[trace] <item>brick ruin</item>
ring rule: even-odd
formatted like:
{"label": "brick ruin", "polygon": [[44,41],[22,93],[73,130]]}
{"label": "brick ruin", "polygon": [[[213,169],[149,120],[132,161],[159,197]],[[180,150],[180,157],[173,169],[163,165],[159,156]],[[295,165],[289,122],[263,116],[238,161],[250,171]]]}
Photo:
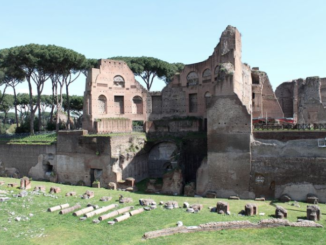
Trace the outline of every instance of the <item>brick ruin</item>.
{"label": "brick ruin", "polygon": [[[326,201],[326,173],[323,166],[326,160],[326,150],[318,147],[316,138],[326,136],[326,132],[253,132],[252,119],[257,118],[270,117],[274,118],[293,117],[296,122],[305,124],[326,123],[326,112],[324,106],[326,102],[326,79],[311,77],[305,80],[299,79],[281,84],[274,93],[266,72],[260,71],[258,67],[252,68],[241,61],[241,35],[235,27],[228,26],[222,34],[219,41],[212,54],[205,61],[188,65],[178,74],[160,92],[149,92],[141,86],[125,62],[105,59],[99,61],[99,69],[91,69],[86,81],[84,101],[83,131],[60,131],[55,146],[27,146],[0,145],[0,174],[5,175],[14,171],[18,175],[65,183],[91,185],[94,180],[99,180],[102,187],[107,187],[109,183],[119,188],[126,178],[132,177],[137,182],[147,178],[163,178],[163,184],[152,184],[153,192],[161,192],[169,194],[181,194],[186,183],[194,189],[192,193],[205,196],[212,192],[217,197],[237,196],[241,198],[253,198],[257,197],[276,198],[286,193],[294,200],[305,200],[307,193],[318,195],[320,201]],[[104,137],[99,134],[124,133]],[[129,134],[134,131],[143,131],[145,134]],[[12,154],[17,151],[21,154]]]}
{"label": "brick ruin", "polygon": [[285,116],[288,117],[293,117],[295,121],[301,124],[326,124],[326,111],[325,107],[326,103],[326,78],[313,77],[309,77],[305,79],[297,79],[290,82],[285,82],[278,86],[275,92],[276,96],[277,96]]}

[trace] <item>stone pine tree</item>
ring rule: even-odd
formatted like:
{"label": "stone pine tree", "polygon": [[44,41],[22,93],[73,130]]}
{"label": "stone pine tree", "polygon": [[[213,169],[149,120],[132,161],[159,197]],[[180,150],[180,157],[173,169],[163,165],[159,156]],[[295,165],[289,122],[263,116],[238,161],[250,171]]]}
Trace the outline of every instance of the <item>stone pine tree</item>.
{"label": "stone pine tree", "polygon": [[88,73],[91,68],[98,68],[98,63],[99,63],[98,59],[88,59],[85,61],[85,65],[83,71],[82,69],[82,73],[85,75],[86,79],[88,77]]}
{"label": "stone pine tree", "polygon": [[156,58],[150,57],[113,57],[108,59],[122,60],[126,62],[135,75],[141,77],[145,84],[148,91],[150,90],[154,81],[154,78],[158,78],[164,80],[165,82],[169,82],[172,75],[173,77],[174,72],[178,70],[176,65],[174,65]]}
{"label": "stone pine tree", "polygon": [[69,76],[65,80],[67,99],[67,115],[68,113],[67,128],[69,129],[71,128],[70,111],[70,102],[69,87],[80,75],[85,69],[86,66],[88,65],[85,56],[74,51],[70,50],[67,52],[68,60],[69,61],[66,67],[67,71],[69,71]]}
{"label": "stone pine tree", "polygon": [[[17,129],[19,125],[18,117],[17,108],[17,100],[16,87],[19,83],[23,82],[24,78],[25,78],[24,73],[21,69],[14,67],[9,63],[4,63],[3,61],[8,53],[9,49],[2,49],[4,50],[0,50],[0,85],[3,84],[4,86],[4,92],[8,86],[12,88],[13,89],[14,97],[14,103],[15,113],[16,125]],[[0,105],[3,98],[4,97],[0,98]],[[3,93],[3,97],[4,95],[6,93]]]}
{"label": "stone pine tree", "polygon": [[[40,131],[41,123],[40,98],[44,87],[44,84],[50,77],[47,71],[50,64],[51,64],[52,60],[51,56],[49,52],[48,46],[44,45],[32,44],[10,48],[8,54],[4,60],[5,65],[9,64],[17,69],[21,69],[24,73],[24,75],[28,84],[29,93],[30,121],[30,134],[34,134],[34,120],[37,109],[39,109],[39,129]],[[34,93],[32,84],[34,83],[36,87],[36,92],[37,102],[35,106],[33,103],[33,97]]]}
{"label": "stone pine tree", "polygon": [[2,102],[0,105],[0,112],[1,110],[4,114],[4,126],[6,123],[7,115],[10,109],[12,109],[14,105],[14,100],[13,96],[9,94],[5,94],[3,97]]}
{"label": "stone pine tree", "polygon": [[[85,68],[86,64],[86,60],[85,56],[78,53],[72,50],[52,45],[51,46],[52,52],[53,54],[51,66],[48,70],[55,90],[57,106],[56,127],[56,131],[58,131],[60,122],[59,119],[59,113],[62,108],[63,99],[62,92],[64,86],[66,85],[67,98],[69,98],[69,85],[74,81]],[[68,108],[68,125],[70,122],[70,111]],[[57,93],[59,88],[59,94]],[[69,99],[68,100],[69,105]]]}

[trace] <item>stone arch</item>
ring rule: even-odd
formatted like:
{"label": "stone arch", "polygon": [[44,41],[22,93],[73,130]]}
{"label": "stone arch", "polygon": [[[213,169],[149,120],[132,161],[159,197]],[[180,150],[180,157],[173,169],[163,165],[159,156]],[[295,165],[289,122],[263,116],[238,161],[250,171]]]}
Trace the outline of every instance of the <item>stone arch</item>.
{"label": "stone arch", "polygon": [[187,85],[189,86],[193,86],[198,84],[198,74],[195,72],[194,71],[190,72],[187,76]]}
{"label": "stone arch", "polygon": [[142,97],[138,96],[134,96],[132,100],[132,114],[143,114],[143,101]]}
{"label": "stone arch", "polygon": [[202,75],[203,78],[205,79],[209,79],[211,76],[211,71],[208,67],[207,69],[205,69]]}
{"label": "stone arch", "polygon": [[115,87],[119,87],[124,88],[125,86],[125,82],[124,78],[120,75],[118,75],[114,77],[113,82]]}
{"label": "stone arch", "polygon": [[207,91],[204,96],[205,98],[205,104],[206,108],[207,108],[211,100],[211,96],[212,97],[210,92]]}
{"label": "stone arch", "polygon": [[162,142],[157,144],[151,149],[151,150],[148,157],[148,173],[150,178],[158,178],[162,177],[165,172],[166,172],[167,168],[171,168],[173,167],[173,163],[171,161],[174,152],[178,149],[175,143],[171,142]]}
{"label": "stone arch", "polygon": [[107,100],[105,96],[104,95],[100,95],[98,98],[98,113],[101,114],[106,114],[107,102]]}

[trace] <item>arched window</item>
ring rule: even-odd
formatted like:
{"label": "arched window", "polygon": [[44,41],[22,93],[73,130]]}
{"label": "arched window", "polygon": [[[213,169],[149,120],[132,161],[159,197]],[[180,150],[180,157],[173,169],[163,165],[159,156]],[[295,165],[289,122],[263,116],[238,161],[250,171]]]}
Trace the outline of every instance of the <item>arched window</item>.
{"label": "arched window", "polygon": [[141,97],[140,96],[136,96],[134,97],[133,98],[132,109],[132,113],[135,114],[143,114],[143,101]]}
{"label": "arched window", "polygon": [[116,76],[115,76],[113,80],[114,84],[115,87],[119,87],[124,88],[125,86],[125,82],[122,76],[118,75]]}
{"label": "arched window", "polygon": [[208,92],[206,92],[205,95],[205,104],[207,109],[209,102],[210,104],[211,98],[211,94]]}
{"label": "arched window", "polygon": [[106,114],[106,108],[107,100],[105,96],[104,95],[100,95],[98,98],[98,113],[101,114]]}
{"label": "arched window", "polygon": [[187,77],[187,85],[189,86],[193,86],[198,84],[198,76],[196,72],[190,72]]}
{"label": "arched window", "polygon": [[206,79],[207,79],[211,77],[211,70],[209,69],[205,69],[203,73],[203,78]]}

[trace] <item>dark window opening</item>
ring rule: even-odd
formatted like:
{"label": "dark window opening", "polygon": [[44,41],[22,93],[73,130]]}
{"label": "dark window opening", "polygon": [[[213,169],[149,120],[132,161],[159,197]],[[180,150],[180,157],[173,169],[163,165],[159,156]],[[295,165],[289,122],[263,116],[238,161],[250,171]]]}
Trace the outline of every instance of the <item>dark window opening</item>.
{"label": "dark window opening", "polygon": [[260,84],[259,77],[258,75],[253,75],[252,73],[251,77],[252,75],[252,84]]}
{"label": "dark window opening", "polygon": [[124,96],[114,96],[115,110],[115,114],[124,114]]}

